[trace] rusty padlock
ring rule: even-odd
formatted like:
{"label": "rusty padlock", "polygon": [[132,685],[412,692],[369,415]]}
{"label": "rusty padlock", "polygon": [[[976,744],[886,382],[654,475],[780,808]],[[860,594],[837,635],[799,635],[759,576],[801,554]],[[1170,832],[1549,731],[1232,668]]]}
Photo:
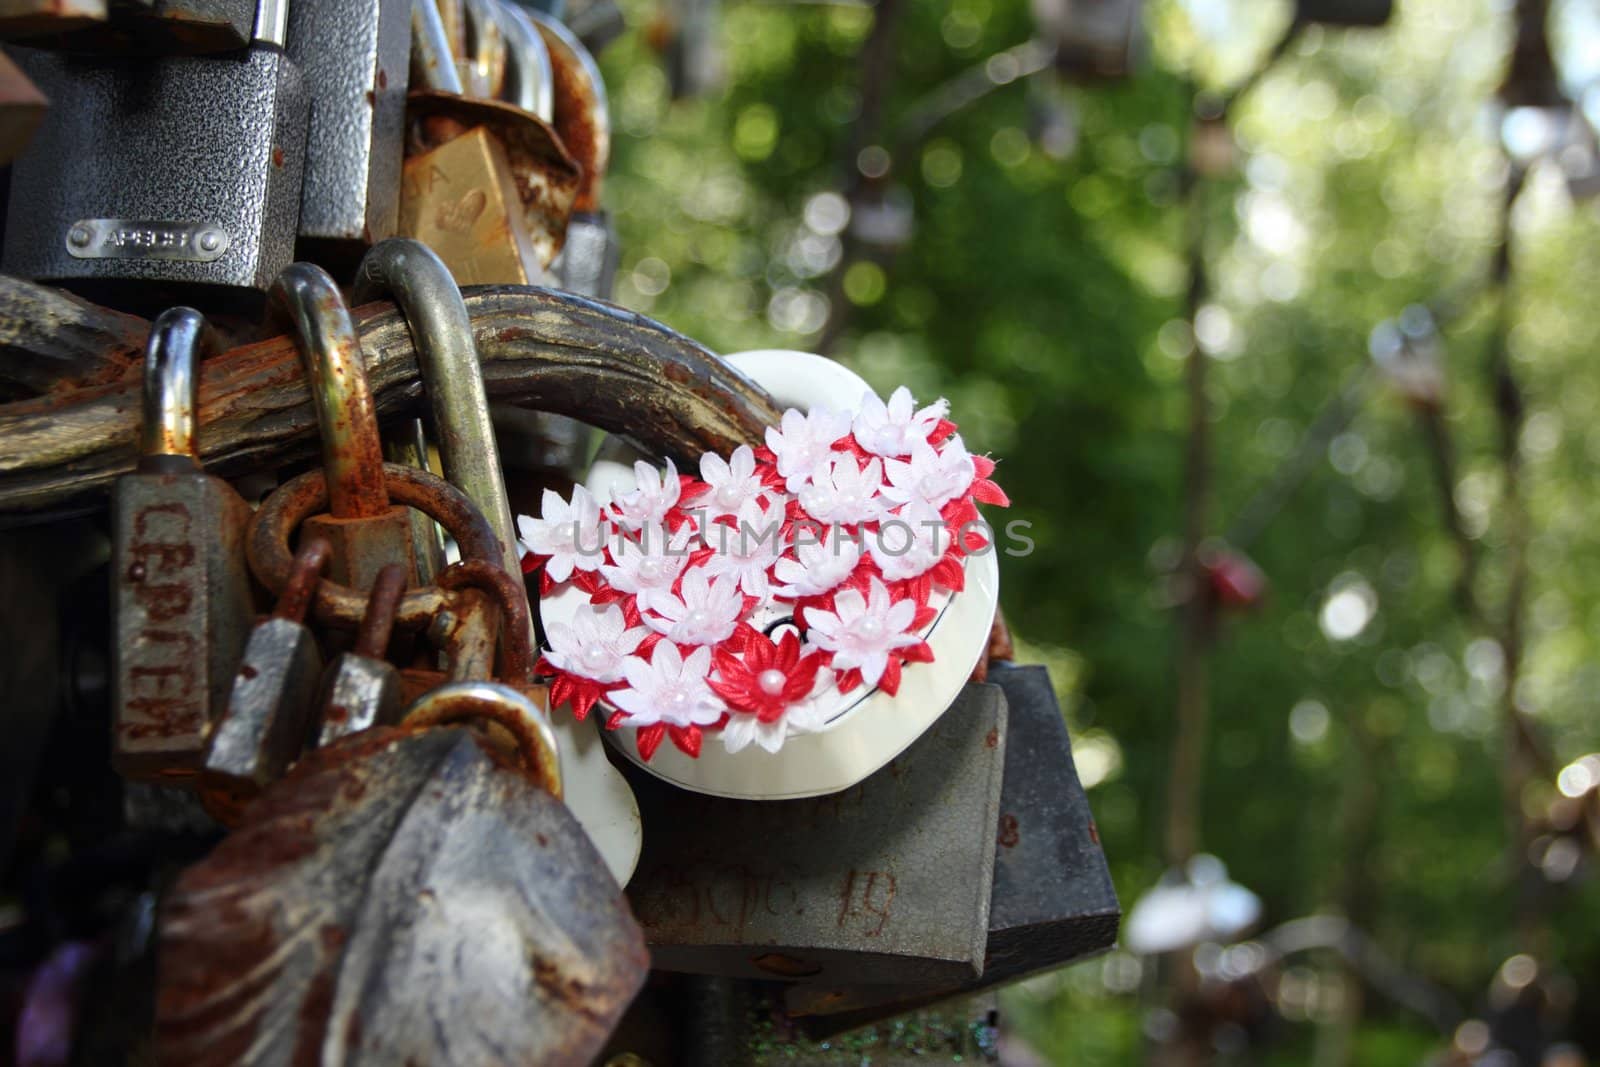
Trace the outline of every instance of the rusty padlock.
{"label": "rusty padlock", "polygon": [[323,661],[320,646],[305,620],[320,576],[332,553],[326,539],[308,538],[293,560],[291,571],[272,615],[257,626],[251,634],[234,679],[227,706],[212,733],[199,779],[213,814],[226,821],[238,805],[281,776],[305,747]]}
{"label": "rusty padlock", "polygon": [[228,483],[204,473],[200,465],[196,429],[201,354],[216,349],[203,316],[190,308],[173,308],[156,319],[146,350],[143,383],[143,418],[138,469],[118,480],[112,498],[112,573],[116,636],[113,642],[113,764],[127,777],[159,781],[192,774],[201,761],[211,723],[226,703],[254,612],[243,550],[250,508]]}
{"label": "rusty padlock", "polygon": [[[591,1064],[646,976],[649,956],[616,882],[566,806],[552,794],[555,755],[542,712],[523,694],[487,683],[431,692],[401,728],[380,728],[311,754],[255,802],[237,828],[207,857],[185,871],[163,904],[152,1055],[160,1062],[207,1067],[292,1063],[399,1064]],[[460,725],[490,721],[488,738]]]}
{"label": "rusty padlock", "polygon": [[395,612],[407,581],[402,566],[390,563],[380,571],[369,596],[367,607],[353,650],[341,654],[329,668],[323,682],[323,694],[319,702],[321,713],[317,746],[327,746],[348,735],[378,726],[396,724],[402,709],[402,684],[399,670],[384,658],[393,629]]}
{"label": "rusty padlock", "polygon": [[296,263],[282,271],[269,293],[274,311],[290,325],[298,343],[320,429],[329,512],[306,518],[302,536],[326,538],[334,549],[330,571],[335,580],[366,590],[384,565],[400,561],[410,577],[415,569],[410,519],[406,508],[392,504],[387,488],[378,425],[359,338],[339,290],[326,272],[310,263]]}
{"label": "rusty padlock", "polygon": [[890,764],[845,792],[805,800],[731,801],[683,791],[628,766],[645,820],[644,853],[628,892],[658,969],[752,979],[827,983],[958,984],[976,979],[984,968],[995,857],[994,828],[999,817],[1006,728],[1006,703],[993,686],[969,685],[936,724]]}
{"label": "rusty padlock", "polygon": [[549,125],[513,104],[465,95],[446,40],[425,11],[414,18],[414,71],[422,86],[407,98],[412,134],[403,170],[399,233],[421,240],[440,255],[460,283],[538,284],[560,248],[582,177],[581,171]]}
{"label": "rusty padlock", "polygon": [[846,984],[794,986],[785,992],[786,1008],[794,1015],[807,1016],[806,1029],[815,1036],[839,1032],[944,999],[988,989],[1107,950],[1115,941],[1121,912],[1086,796],[1077,776],[1064,719],[1046,667],[994,661],[988,671],[989,682],[1003,692],[1008,710],[1004,782],[994,843],[994,878],[983,974],[977,979],[936,986]]}

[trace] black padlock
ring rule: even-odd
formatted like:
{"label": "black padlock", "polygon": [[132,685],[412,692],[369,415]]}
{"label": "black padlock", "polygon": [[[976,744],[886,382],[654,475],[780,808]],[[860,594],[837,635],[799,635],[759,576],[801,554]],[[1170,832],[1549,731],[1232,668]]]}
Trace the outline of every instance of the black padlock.
{"label": "black padlock", "polygon": [[627,892],[658,970],[787,981],[963,984],[978,977],[985,955],[994,854],[990,836],[999,814],[1006,716],[1004,699],[994,686],[968,685],[944,715],[902,755],[859,784],[839,793],[804,799],[769,801],[730,800],[683,791],[625,764],[644,819],[644,852]]}
{"label": "black padlock", "polygon": [[785,1005],[793,1015],[807,1016],[806,1029],[816,1035],[838,1032],[951,997],[983,990],[1107,950],[1115,941],[1121,913],[1088,803],[1072,761],[1069,737],[1048,671],[1042,666],[993,662],[987,680],[1004,692],[1008,709],[1004,784],[998,821],[986,958],[981,978],[939,986],[809,985],[790,987]]}

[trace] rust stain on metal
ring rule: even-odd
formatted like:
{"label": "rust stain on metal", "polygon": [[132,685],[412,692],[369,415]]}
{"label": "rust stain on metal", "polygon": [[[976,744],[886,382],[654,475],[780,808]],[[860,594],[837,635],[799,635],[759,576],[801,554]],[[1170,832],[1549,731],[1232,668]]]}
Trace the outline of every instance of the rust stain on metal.
{"label": "rust stain on metal", "polygon": [[475,588],[490,594],[502,613],[500,629],[503,643],[502,674],[515,685],[526,688],[533,685],[536,660],[531,644],[531,626],[526,592],[520,580],[511,576],[498,564],[478,560],[456,563],[439,574],[438,582],[445,589]]}

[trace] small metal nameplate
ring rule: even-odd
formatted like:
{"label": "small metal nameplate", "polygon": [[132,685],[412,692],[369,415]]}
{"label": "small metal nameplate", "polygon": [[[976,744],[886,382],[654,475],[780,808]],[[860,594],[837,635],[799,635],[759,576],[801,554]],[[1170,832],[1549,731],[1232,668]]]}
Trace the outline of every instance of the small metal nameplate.
{"label": "small metal nameplate", "polygon": [[181,261],[205,263],[213,261],[225,254],[232,241],[222,227],[209,223],[194,223],[153,220],[112,219],[81,219],[70,226],[65,237],[65,248],[72,257],[84,259],[119,259]]}

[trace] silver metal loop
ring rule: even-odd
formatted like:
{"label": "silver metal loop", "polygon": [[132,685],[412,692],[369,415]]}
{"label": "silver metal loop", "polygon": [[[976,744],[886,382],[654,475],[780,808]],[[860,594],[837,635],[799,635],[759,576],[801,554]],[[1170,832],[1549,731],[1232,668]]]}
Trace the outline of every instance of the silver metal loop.
{"label": "silver metal loop", "polygon": [[508,101],[548,122],[552,122],[554,115],[554,75],[548,47],[532,20],[515,0],[498,0],[510,61],[505,95]]}
{"label": "silver metal loop", "polygon": [[480,720],[495,723],[510,733],[515,740],[526,768],[548,792],[559,799],[563,794],[558,743],[547,712],[520,690],[500,683],[471,681],[446,683],[422,695],[406,710],[402,723],[405,727],[429,727]]}
{"label": "silver metal loop", "polygon": [[364,257],[358,269],[353,292],[357,303],[389,297],[398,305],[410,329],[431,411],[445,478],[464,493],[485,516],[504,550],[502,563],[510,574],[521,574],[516,531],[506,491],[480,363],[465,302],[447,266],[429,247],[411,238],[390,238],[374,246]]}
{"label": "silver metal loop", "polygon": [[219,345],[204,316],[190,307],[174,307],[162,313],[154,322],[147,344],[142,377],[142,422],[139,441],[140,455],[147,457],[184,457],[194,460],[198,468],[199,454],[197,432],[201,359],[218,353]]}

